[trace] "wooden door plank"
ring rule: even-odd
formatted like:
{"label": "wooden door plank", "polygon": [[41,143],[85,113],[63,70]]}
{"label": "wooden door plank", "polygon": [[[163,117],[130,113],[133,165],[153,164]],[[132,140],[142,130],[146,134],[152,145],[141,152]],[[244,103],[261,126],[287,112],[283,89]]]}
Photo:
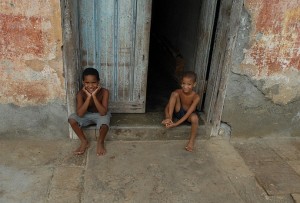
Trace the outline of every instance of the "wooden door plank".
{"label": "wooden door plank", "polygon": [[236,0],[225,0],[221,1],[219,17],[218,24],[216,32],[215,44],[213,50],[212,60],[208,83],[207,93],[204,107],[207,113],[207,123],[211,123],[212,125],[211,135],[217,135],[220,125],[224,102],[226,94],[226,90],[229,73],[231,66],[231,61],[232,53],[235,47],[235,42],[236,36],[238,32],[239,24],[241,13],[243,6],[243,2]]}
{"label": "wooden door plank", "polygon": [[135,53],[134,83],[133,96],[133,100],[139,101],[139,103],[143,103],[143,108],[136,112],[144,113],[145,111],[146,96],[147,80],[148,58],[150,35],[151,18],[152,0],[137,0],[137,9],[136,30]]}
{"label": "wooden door plank", "polygon": [[95,16],[94,1],[79,1],[78,4],[79,12],[79,16],[80,42],[80,46],[81,52],[80,56],[81,64],[82,67],[90,67],[94,66],[95,62],[96,55],[95,52],[95,25],[94,27],[95,21]]}
{"label": "wooden door plank", "polygon": [[201,100],[198,107],[199,110],[202,104],[202,99],[205,91],[206,81],[206,76],[208,67],[210,48],[212,39],[213,31],[215,16],[217,1],[218,0],[204,0],[206,1],[202,1],[200,13],[198,23],[197,34],[198,32],[197,47],[195,52],[195,56],[194,69],[197,74],[197,83],[196,90],[200,96]]}
{"label": "wooden door plank", "polygon": [[112,1],[102,0],[96,0],[92,1],[84,0],[78,0],[79,4],[79,11],[80,19],[79,21],[81,57],[81,65],[82,69],[89,67],[94,67],[99,71],[102,86],[110,89],[110,110],[113,112],[123,112],[141,113],[145,112],[148,59],[148,55],[150,32],[151,8],[151,0],[141,1],[143,0],[125,0],[121,1],[117,0]]}

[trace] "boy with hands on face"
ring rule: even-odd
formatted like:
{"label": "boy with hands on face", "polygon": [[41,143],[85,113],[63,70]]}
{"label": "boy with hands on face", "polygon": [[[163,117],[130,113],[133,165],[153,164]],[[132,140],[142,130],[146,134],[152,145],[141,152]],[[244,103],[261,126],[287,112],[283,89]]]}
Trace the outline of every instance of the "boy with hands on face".
{"label": "boy with hands on face", "polygon": [[108,109],[109,92],[107,89],[100,87],[100,81],[99,74],[97,70],[93,68],[87,68],[82,72],[83,88],[77,93],[76,100],[76,113],[70,114],[68,121],[81,142],[80,146],[74,151],[74,155],[80,155],[84,154],[86,150],[89,146],[89,143],[81,128],[92,124],[96,124],[96,129],[100,130],[97,142],[97,156],[103,155],[107,152],[104,146],[104,141],[109,128],[110,119],[111,115]]}

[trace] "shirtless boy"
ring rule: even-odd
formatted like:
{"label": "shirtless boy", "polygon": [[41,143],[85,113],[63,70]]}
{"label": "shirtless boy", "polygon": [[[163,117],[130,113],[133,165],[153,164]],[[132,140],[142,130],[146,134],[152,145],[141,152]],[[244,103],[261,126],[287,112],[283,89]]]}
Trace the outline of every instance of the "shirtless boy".
{"label": "shirtless boy", "polygon": [[107,89],[100,87],[100,81],[99,74],[97,70],[93,68],[86,68],[83,72],[82,76],[83,84],[83,88],[77,93],[76,100],[76,112],[69,116],[68,121],[81,142],[80,146],[74,151],[74,155],[80,155],[84,154],[86,150],[89,146],[89,142],[83,132],[82,127],[87,126],[92,124],[96,124],[96,128],[99,130],[99,134],[97,142],[97,156],[103,155],[107,152],[104,146],[104,140],[108,131],[109,127],[110,119],[111,115],[108,109],[109,92]]}
{"label": "shirtless boy", "polygon": [[[198,104],[200,100],[200,96],[192,89],[196,86],[196,80],[197,76],[194,72],[188,71],[183,74],[181,82],[181,89],[177,89],[172,92],[168,103],[165,109],[165,119],[161,122],[166,128],[170,128],[175,127],[181,124],[185,121],[191,122],[191,131],[189,140],[185,148],[187,151],[192,152],[193,150],[195,140],[197,132],[198,126],[198,120],[199,120],[198,116],[195,112]],[[178,121],[173,122],[173,115]]]}

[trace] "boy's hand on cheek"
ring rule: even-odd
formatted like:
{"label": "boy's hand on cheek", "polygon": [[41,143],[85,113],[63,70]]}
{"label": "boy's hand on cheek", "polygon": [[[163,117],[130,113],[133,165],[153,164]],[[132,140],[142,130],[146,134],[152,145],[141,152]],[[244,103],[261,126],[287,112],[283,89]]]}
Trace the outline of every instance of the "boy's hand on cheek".
{"label": "boy's hand on cheek", "polygon": [[87,90],[84,86],[82,90],[86,93],[87,96],[91,96],[91,93],[88,91]]}
{"label": "boy's hand on cheek", "polygon": [[99,84],[97,88],[92,94],[92,96],[96,96],[96,94],[100,91],[101,87]]}

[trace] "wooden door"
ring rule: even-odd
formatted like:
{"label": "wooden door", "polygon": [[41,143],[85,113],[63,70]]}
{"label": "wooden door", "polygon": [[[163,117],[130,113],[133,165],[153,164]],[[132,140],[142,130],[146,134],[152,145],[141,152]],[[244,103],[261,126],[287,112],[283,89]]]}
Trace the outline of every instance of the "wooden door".
{"label": "wooden door", "polygon": [[201,8],[199,16],[198,25],[198,33],[197,46],[195,56],[194,69],[198,76],[197,81],[197,91],[201,97],[201,101],[198,107],[200,109],[204,112],[205,116],[207,114],[206,109],[201,109],[202,100],[206,91],[207,83],[207,75],[208,67],[210,66],[209,61],[211,45],[213,43],[212,38],[213,40],[214,23],[216,15],[217,4],[218,0],[203,0],[201,4]]}
{"label": "wooden door", "polygon": [[232,56],[235,48],[235,44],[240,24],[241,17],[243,6],[243,1],[235,0],[224,0],[220,2],[220,6],[218,14],[218,18],[215,36],[214,41],[214,45],[212,51],[210,70],[208,81],[207,89],[207,93],[204,105],[204,109],[207,113],[207,122],[212,124],[211,135],[214,136],[218,135],[218,133],[221,121],[224,103],[226,94],[227,82],[230,74],[230,70],[232,66]]}
{"label": "wooden door", "polygon": [[99,72],[101,85],[110,91],[110,95],[109,108],[111,112],[118,113],[141,113],[145,112],[148,54],[150,32],[151,10],[152,0],[78,0],[78,10],[79,22],[78,26],[79,34],[79,64],[81,71],[88,67],[96,68]]}

